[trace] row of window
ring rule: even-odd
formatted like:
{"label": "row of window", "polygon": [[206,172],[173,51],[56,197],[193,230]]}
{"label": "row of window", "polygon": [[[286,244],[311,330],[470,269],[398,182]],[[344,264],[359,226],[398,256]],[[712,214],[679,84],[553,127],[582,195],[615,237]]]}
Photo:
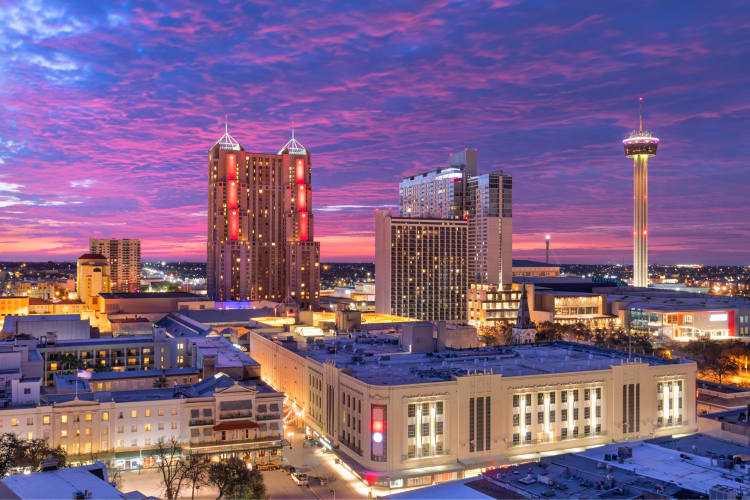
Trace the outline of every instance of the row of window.
{"label": "row of window", "polygon": [[[565,422],[568,421],[569,413],[567,407],[560,410],[561,421]],[[537,411],[537,424],[544,424],[544,411]],[[556,419],[556,410],[550,410],[548,415],[549,417],[549,423],[555,423]],[[584,412],[584,419],[588,419],[591,418],[591,406],[587,406],[583,408]],[[520,426],[520,414],[513,414],[513,426]],[[531,425],[532,419],[532,413],[529,412],[525,414],[525,425]],[[577,421],[579,418],[579,408],[573,408],[572,419]],[[596,418],[601,418],[601,406],[597,405],[595,411]]]}
{"label": "row of window", "polygon": [[[571,438],[575,439],[579,437],[579,427],[575,425],[570,433],[568,428],[564,428],[560,429],[559,439],[563,440]],[[528,444],[533,442],[531,432],[526,432],[523,438],[523,443]],[[513,445],[517,445],[521,444],[520,440],[522,436],[518,433],[513,433]],[[583,429],[583,436],[586,437],[590,436],[592,429],[590,425],[585,425]],[[594,428],[594,435],[601,435],[601,424],[597,424]]]}
{"label": "row of window", "polygon": [[[520,407],[521,398],[524,398],[526,407],[531,406],[532,402],[532,394],[513,394],[513,407],[516,408]],[[568,391],[560,391],[560,398],[562,403],[567,403],[569,397],[572,397],[573,402],[579,402],[579,389]],[[595,395],[597,401],[601,401],[602,395],[601,388],[597,388],[593,389],[583,389],[583,397],[584,401],[590,401],[592,396]],[[556,392],[553,391],[548,393],[542,392],[537,393],[537,405],[543,405],[546,394],[549,398],[549,404],[555,404],[556,400]]]}

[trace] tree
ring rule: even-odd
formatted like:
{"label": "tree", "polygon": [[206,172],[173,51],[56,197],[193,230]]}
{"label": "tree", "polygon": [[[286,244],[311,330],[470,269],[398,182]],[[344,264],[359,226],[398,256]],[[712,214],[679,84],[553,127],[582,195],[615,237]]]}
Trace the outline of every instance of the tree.
{"label": "tree", "polygon": [[5,476],[11,468],[18,467],[29,467],[35,470],[39,469],[41,462],[49,457],[56,459],[60,468],[64,467],[66,462],[66,453],[59,447],[55,448],[51,448],[46,440],[40,439],[24,440],[18,438],[15,434],[5,433],[0,436],[0,477]]}
{"label": "tree", "polygon": [[265,488],[261,473],[256,470],[250,471],[244,462],[238,458],[233,457],[225,462],[211,464],[209,471],[209,481],[218,488],[219,492],[218,500],[226,496],[232,498],[265,498]]}
{"label": "tree", "polygon": [[536,342],[551,342],[563,340],[563,330],[559,324],[546,321],[538,324],[537,327]]}
{"label": "tree", "polygon": [[195,491],[202,486],[209,484],[208,472],[210,463],[204,457],[196,455],[189,454],[183,462],[182,469],[182,475],[186,487],[190,485],[191,491],[191,499],[194,500],[195,496]]}
{"label": "tree", "polygon": [[167,500],[175,500],[178,498],[184,477],[180,449],[176,441],[167,442],[161,437],[157,443],[157,467],[162,476],[162,482]]}
{"label": "tree", "polygon": [[498,345],[508,345],[512,344],[512,327],[509,325],[499,325],[501,326],[483,327],[479,329],[478,335],[487,346]]}

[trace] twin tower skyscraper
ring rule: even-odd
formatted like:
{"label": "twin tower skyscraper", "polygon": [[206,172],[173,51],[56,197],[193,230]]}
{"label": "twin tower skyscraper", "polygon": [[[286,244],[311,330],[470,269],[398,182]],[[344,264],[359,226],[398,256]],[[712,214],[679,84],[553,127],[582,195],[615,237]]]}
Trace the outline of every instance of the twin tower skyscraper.
{"label": "twin tower skyscraper", "polygon": [[208,158],[208,202],[207,285],[208,295],[215,301],[254,301],[267,300],[275,302],[294,301],[301,308],[317,307],[320,288],[320,244],[314,241],[311,178],[311,155],[293,136],[276,154],[248,152],[225,130],[225,134],[210,148]]}

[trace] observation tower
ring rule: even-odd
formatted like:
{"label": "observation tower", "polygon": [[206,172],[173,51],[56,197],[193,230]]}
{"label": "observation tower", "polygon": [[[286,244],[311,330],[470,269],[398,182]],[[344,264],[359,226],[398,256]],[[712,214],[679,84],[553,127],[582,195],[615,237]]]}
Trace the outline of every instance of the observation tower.
{"label": "observation tower", "polygon": [[648,287],[648,158],[656,155],[659,139],[643,129],[642,106],[643,98],[639,97],[639,130],[631,132],[623,142],[625,153],[628,158],[633,158],[634,172],[633,241],[634,245],[633,262],[633,284],[637,287]]}

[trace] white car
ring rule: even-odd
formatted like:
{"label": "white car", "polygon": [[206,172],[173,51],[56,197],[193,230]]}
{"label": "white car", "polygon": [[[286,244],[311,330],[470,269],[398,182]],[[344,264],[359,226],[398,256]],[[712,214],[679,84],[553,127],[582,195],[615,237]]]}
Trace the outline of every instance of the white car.
{"label": "white car", "polygon": [[303,473],[294,473],[290,475],[294,481],[294,482],[300,486],[308,486],[309,482],[308,481],[307,475]]}

